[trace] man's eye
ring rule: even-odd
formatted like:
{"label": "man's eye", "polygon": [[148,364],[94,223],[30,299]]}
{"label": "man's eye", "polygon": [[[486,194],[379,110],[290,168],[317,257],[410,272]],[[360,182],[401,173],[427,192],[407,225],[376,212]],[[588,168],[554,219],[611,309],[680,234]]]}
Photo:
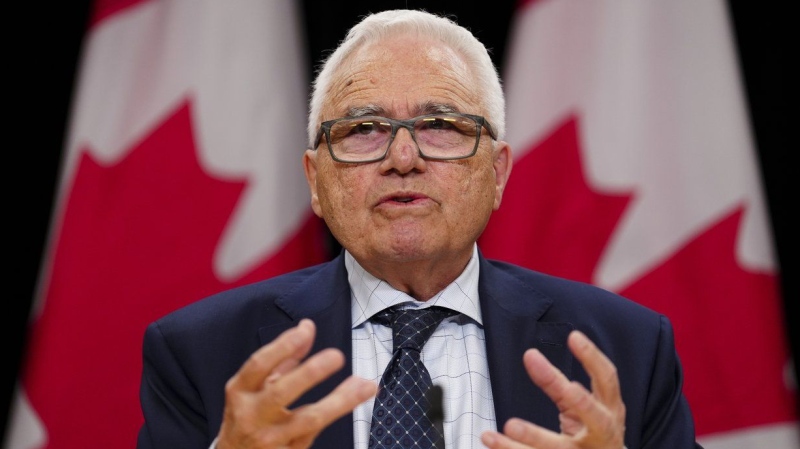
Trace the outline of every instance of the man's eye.
{"label": "man's eye", "polygon": [[450,130],[456,128],[456,124],[453,120],[440,117],[430,117],[422,120],[422,123],[418,123],[418,129],[429,130]]}
{"label": "man's eye", "polygon": [[452,124],[442,119],[434,119],[429,123],[429,127],[433,129],[446,129],[451,128]]}
{"label": "man's eye", "polygon": [[358,124],[353,127],[352,132],[356,134],[368,134],[374,131],[376,126],[374,122],[363,122]]}

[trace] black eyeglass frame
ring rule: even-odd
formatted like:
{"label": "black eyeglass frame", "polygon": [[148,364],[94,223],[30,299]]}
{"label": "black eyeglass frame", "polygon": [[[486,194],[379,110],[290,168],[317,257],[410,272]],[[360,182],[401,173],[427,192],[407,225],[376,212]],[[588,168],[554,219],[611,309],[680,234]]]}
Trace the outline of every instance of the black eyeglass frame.
{"label": "black eyeglass frame", "polygon": [[[469,158],[475,155],[479,146],[482,133],[482,128],[486,128],[490,137],[496,141],[497,139],[496,134],[491,125],[485,117],[476,115],[460,113],[437,113],[433,114],[427,114],[404,120],[393,119],[381,116],[366,116],[363,118],[372,117],[376,117],[389,123],[392,127],[390,138],[383,154],[377,157],[371,159],[354,161],[340,159],[335,155],[331,146],[330,131],[333,125],[340,121],[357,119],[362,117],[343,117],[322,122],[319,131],[315,140],[315,146],[311,150],[315,150],[319,147],[323,134],[326,138],[326,145],[332,158],[336,161],[342,163],[350,163],[355,164],[376,162],[385,159],[399,128],[404,128],[408,130],[416,146],[420,156],[426,159],[433,160],[456,160]],[[469,118],[476,123],[476,135],[475,146],[469,154],[463,156],[449,157],[435,157],[424,154],[416,140],[414,129],[414,124],[420,120],[430,117],[442,117],[440,116]]]}

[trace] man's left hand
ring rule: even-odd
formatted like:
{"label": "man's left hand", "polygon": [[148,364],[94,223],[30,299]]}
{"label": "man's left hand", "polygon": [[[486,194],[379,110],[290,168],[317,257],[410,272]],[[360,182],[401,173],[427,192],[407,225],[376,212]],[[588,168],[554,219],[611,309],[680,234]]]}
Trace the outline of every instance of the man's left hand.
{"label": "man's left hand", "polygon": [[626,411],[621,395],[616,366],[580,331],[573,331],[568,338],[568,346],[590,376],[592,391],[588,391],[582,384],[570,380],[556,368],[536,349],[530,349],[524,354],[523,363],[531,379],[554,401],[560,412],[561,434],[518,418],[509,419],[503,428],[503,433],[488,431],[482,435],[482,441],[489,449],[623,449]]}

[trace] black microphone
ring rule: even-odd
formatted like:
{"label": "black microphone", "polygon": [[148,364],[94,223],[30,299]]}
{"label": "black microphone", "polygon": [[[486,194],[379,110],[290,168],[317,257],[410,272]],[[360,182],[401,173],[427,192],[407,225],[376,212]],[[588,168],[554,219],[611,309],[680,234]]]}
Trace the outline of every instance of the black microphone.
{"label": "black microphone", "polygon": [[439,440],[434,442],[434,449],[445,449],[443,422],[444,420],[443,395],[443,388],[437,385],[433,385],[426,394],[430,408],[428,412],[428,415],[435,429],[437,429],[441,437]]}

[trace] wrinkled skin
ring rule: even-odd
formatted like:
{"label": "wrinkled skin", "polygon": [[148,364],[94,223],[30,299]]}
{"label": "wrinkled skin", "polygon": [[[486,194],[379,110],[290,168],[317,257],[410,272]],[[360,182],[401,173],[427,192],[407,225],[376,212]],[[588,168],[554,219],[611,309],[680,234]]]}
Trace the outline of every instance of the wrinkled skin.
{"label": "wrinkled skin", "polygon": [[[419,300],[427,300],[451,282],[461,273],[472,254],[473,244],[485,227],[492,212],[499,207],[512,164],[510,150],[506,142],[494,142],[484,129],[477,154],[467,160],[433,161],[422,158],[409,132],[400,129],[384,160],[365,164],[343,164],[333,160],[323,139],[317,149],[305,152],[304,163],[314,212],[324,219],[337,240],[372,274]],[[470,69],[454,51],[443,45],[408,37],[399,37],[359,49],[337,73],[322,120],[327,120],[352,115],[353,111],[367,109],[376,114],[398,119],[406,119],[427,113],[447,111],[484,115]]]}

